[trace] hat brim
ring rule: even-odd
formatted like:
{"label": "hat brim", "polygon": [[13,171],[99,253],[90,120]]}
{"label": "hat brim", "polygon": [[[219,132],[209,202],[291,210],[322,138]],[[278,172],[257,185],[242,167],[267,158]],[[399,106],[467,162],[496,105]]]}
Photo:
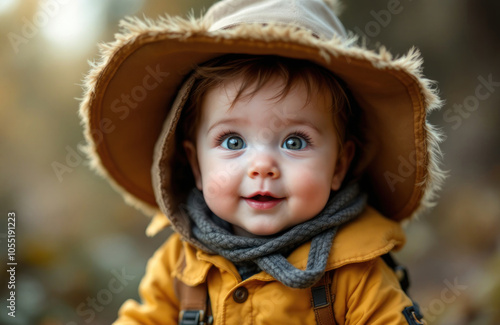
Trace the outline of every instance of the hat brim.
{"label": "hat brim", "polygon": [[[151,171],[155,146],[173,102],[187,76],[194,66],[217,56],[230,53],[240,53],[260,55],[275,55],[312,61],[330,70],[344,81],[362,108],[365,119],[368,123],[370,142],[375,144],[371,162],[367,170],[367,180],[372,204],[385,215],[398,221],[408,218],[424,207],[431,205],[431,200],[443,177],[439,164],[439,133],[426,122],[426,113],[442,105],[429,81],[420,75],[421,61],[417,51],[412,50],[406,56],[395,59],[384,49],[375,52],[353,45],[353,41],[338,39],[324,41],[305,31],[278,25],[241,25],[230,29],[209,32],[207,25],[195,20],[167,19],[159,23],[143,23],[136,20],[125,22],[126,31],[113,43],[104,47],[102,63],[96,64],[86,80],[86,93],[81,106],[81,115],[85,123],[90,156],[96,169],[108,177],[132,204],[150,212],[158,209],[152,182]],[[175,188],[162,189],[176,197]],[[173,132],[167,128],[164,132]],[[172,184],[160,184],[168,187]],[[171,204],[178,204],[174,199]]]}

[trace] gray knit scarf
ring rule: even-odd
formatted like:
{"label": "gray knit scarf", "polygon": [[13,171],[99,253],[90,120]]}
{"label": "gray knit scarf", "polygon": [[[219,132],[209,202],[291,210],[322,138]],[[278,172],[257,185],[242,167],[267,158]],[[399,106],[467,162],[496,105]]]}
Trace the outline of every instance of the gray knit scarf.
{"label": "gray knit scarf", "polygon": [[[238,266],[248,267],[249,265],[258,266],[257,270],[263,270],[288,287],[297,288],[307,288],[312,286],[323,276],[333,240],[340,225],[344,224],[353,219],[361,213],[366,204],[366,195],[360,192],[358,184],[351,184],[336,193],[331,197],[323,210],[315,217],[305,222],[292,227],[276,235],[259,237],[245,237],[232,234],[230,230],[221,224],[222,220],[214,216],[206,204],[201,192],[195,189],[189,195],[186,209],[188,214],[193,222],[192,228],[193,234],[207,248],[209,253],[221,255]],[[305,270],[298,269],[288,262],[286,256],[299,246],[311,239],[311,245]]]}

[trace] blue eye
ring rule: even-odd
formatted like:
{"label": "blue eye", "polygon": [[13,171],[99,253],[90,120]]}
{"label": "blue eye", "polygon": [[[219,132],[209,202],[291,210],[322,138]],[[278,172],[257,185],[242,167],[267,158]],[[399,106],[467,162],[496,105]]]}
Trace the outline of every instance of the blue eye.
{"label": "blue eye", "polygon": [[241,137],[237,136],[230,136],[223,140],[221,144],[222,147],[226,149],[233,150],[240,150],[246,147],[246,145],[244,141]]}
{"label": "blue eye", "polygon": [[301,150],[305,148],[308,144],[306,140],[301,137],[297,136],[291,136],[287,138],[286,138],[282,145],[282,148],[290,150]]}

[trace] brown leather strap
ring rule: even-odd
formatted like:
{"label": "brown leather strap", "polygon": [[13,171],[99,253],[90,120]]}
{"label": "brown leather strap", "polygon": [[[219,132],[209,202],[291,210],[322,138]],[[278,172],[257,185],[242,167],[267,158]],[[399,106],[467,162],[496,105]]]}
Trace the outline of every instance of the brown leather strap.
{"label": "brown leather strap", "polygon": [[[212,322],[210,303],[208,296],[208,288],[206,282],[204,282],[196,286],[189,286],[175,277],[174,278],[174,290],[180,302],[179,324],[211,324]],[[180,260],[181,258],[180,272],[184,269],[186,264],[185,260],[184,251],[181,251]]]}
{"label": "brown leather strap", "polygon": [[177,286],[179,291],[180,305],[180,310],[202,310],[206,313],[207,305],[207,287],[206,283],[202,283],[196,286],[192,287],[187,285],[180,281],[177,281]]}
{"label": "brown leather strap", "polygon": [[333,303],[335,299],[333,282],[334,270],[326,272],[322,278],[313,286],[311,288],[311,303],[315,313],[316,323],[319,325],[336,325],[334,314]]}

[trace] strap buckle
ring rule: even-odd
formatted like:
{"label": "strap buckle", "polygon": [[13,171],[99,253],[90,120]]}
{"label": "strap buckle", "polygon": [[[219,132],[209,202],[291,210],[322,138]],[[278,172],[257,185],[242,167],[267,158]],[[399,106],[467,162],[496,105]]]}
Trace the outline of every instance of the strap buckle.
{"label": "strap buckle", "polygon": [[413,306],[406,307],[403,311],[403,315],[404,315],[409,325],[421,325],[426,324],[424,320],[423,321],[423,316],[420,311],[418,304],[415,303]]}
{"label": "strap buckle", "polygon": [[205,318],[205,311],[203,310],[181,310],[179,316],[179,325],[208,325],[212,324],[213,320],[213,316],[208,316],[206,321]]}
{"label": "strap buckle", "polygon": [[333,307],[333,302],[336,296],[331,292],[335,290],[332,285],[334,273],[334,270],[325,272],[323,276],[315,285],[311,287],[311,294],[312,296],[311,303],[314,310],[316,322],[318,324],[330,324],[334,325],[336,324]]}

